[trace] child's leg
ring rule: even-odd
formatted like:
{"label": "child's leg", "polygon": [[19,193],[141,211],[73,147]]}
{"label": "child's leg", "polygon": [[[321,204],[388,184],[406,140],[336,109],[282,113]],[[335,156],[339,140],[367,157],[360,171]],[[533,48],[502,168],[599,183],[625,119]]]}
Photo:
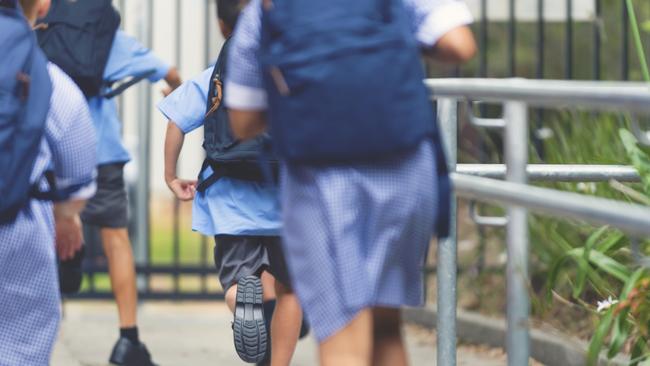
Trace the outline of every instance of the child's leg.
{"label": "child's leg", "polygon": [[367,309],[360,312],[355,319],[350,322],[346,327],[319,345],[320,365],[324,366],[370,366],[372,361],[373,335],[372,336],[373,322],[373,313],[371,309]]}
{"label": "child's leg", "polygon": [[289,288],[276,280],[275,286],[276,296],[276,306],[271,325],[271,366],[280,366],[289,365],[293,355],[299,337],[302,324],[302,311],[296,295]]}
{"label": "child's leg", "polygon": [[380,308],[376,308],[372,310],[373,316],[373,358],[372,365],[381,366],[400,366],[408,364],[406,352],[401,333],[401,315],[398,309]]}
{"label": "child's leg", "polygon": [[[262,284],[263,286],[264,302],[275,300],[276,296],[275,291],[275,281],[272,275],[265,271],[261,275]],[[230,311],[234,313],[235,309],[236,301],[237,285],[236,283],[229,287],[225,294],[226,303]]]}

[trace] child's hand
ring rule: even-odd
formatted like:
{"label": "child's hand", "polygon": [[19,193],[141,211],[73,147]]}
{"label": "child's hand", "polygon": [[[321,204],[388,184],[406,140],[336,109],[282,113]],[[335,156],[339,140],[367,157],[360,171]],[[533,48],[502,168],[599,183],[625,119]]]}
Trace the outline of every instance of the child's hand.
{"label": "child's hand", "polygon": [[57,217],[55,221],[56,247],[59,259],[66,260],[73,258],[76,252],[80,250],[83,244],[83,238],[81,222],[79,215],[74,215],[67,217]]}
{"label": "child's hand", "polygon": [[168,182],[168,186],[178,199],[182,201],[191,201],[194,197],[196,192],[197,180],[185,180],[177,178]]}

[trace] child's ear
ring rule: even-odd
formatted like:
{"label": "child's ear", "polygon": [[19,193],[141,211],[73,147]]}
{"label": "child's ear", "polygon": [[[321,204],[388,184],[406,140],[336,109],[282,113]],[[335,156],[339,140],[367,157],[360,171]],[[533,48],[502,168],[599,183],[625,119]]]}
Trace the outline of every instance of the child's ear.
{"label": "child's ear", "polygon": [[41,19],[45,17],[49,12],[51,5],[51,0],[41,0],[38,2],[37,11],[37,15],[38,19]]}

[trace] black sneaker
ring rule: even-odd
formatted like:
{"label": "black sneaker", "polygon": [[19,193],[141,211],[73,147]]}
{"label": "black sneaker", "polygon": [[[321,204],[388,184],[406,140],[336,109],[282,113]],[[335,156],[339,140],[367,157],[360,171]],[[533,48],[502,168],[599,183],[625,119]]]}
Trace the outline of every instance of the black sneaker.
{"label": "black sneaker", "polygon": [[268,341],[268,334],[264,317],[262,284],[260,279],[255,276],[247,276],[239,280],[236,297],[236,305],[233,326],[234,340],[235,348],[240,358],[247,363],[258,363],[264,361],[269,346]]}
{"label": "black sneaker", "polygon": [[82,279],[82,263],[85,251],[84,246],[82,246],[80,250],[76,252],[74,257],[65,261],[60,261],[58,266],[59,278],[60,292],[65,295],[72,295],[78,293],[81,287]]}
{"label": "black sneaker", "polygon": [[117,342],[114,347],[110,357],[109,362],[111,365],[122,366],[158,366],[152,361],[151,356],[146,347],[143,343],[135,344],[125,337],[121,337]]}

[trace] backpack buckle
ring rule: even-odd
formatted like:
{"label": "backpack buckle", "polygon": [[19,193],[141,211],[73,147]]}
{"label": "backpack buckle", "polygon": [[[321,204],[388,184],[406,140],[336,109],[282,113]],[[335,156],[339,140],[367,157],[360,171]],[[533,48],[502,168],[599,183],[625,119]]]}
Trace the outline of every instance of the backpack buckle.
{"label": "backpack buckle", "polygon": [[27,100],[29,96],[30,90],[31,79],[29,75],[26,74],[21,72],[17,74],[17,79],[21,85],[21,88],[20,97],[23,101]]}
{"label": "backpack buckle", "polygon": [[214,80],[216,95],[211,99],[212,105],[211,109],[206,113],[205,117],[206,117],[215,112],[220,106],[222,101],[223,95],[223,85],[218,76]]}

